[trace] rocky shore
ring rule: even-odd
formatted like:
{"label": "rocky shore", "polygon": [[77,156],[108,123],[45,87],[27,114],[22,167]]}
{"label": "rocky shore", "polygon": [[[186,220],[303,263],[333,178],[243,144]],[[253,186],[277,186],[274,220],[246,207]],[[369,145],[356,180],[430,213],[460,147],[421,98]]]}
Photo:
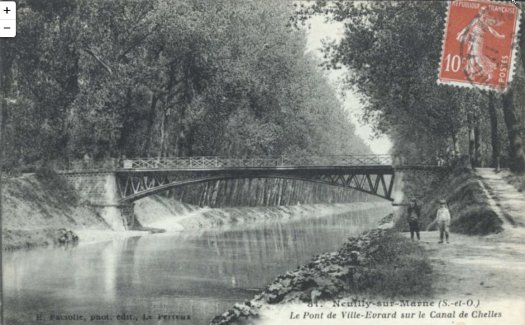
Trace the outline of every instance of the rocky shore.
{"label": "rocky shore", "polygon": [[8,230],[3,231],[3,239],[4,243],[3,246],[4,250],[12,250],[24,248],[32,248],[46,246],[75,246],[78,244],[79,238],[78,234],[74,231],[63,228],[47,228],[43,229],[24,230],[22,229],[16,230]]}
{"label": "rocky shore", "polygon": [[387,297],[410,295],[414,293],[431,295],[431,269],[425,251],[419,246],[390,229],[373,229],[357,237],[348,239],[337,252],[327,253],[314,257],[311,262],[278,277],[251,300],[236,304],[231,309],[211,320],[213,325],[232,324],[242,318],[253,317],[257,316],[261,307],[266,304],[274,304],[300,302],[311,303],[353,293],[380,294]]}

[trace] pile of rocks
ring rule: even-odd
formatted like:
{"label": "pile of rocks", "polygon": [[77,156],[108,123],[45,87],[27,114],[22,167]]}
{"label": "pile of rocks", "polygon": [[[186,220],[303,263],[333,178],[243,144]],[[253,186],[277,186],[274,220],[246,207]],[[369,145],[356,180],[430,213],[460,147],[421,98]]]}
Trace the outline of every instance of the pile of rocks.
{"label": "pile of rocks", "polygon": [[71,230],[67,230],[64,228],[59,228],[55,234],[54,235],[54,241],[55,245],[62,246],[73,245],[77,244],[79,239],[77,235]]}
{"label": "pile of rocks", "polygon": [[378,223],[378,227],[381,228],[393,227],[394,223],[394,217],[395,217],[393,213],[390,213],[381,219]]}
{"label": "pile of rocks", "polygon": [[380,229],[374,229],[354,238],[349,238],[337,252],[322,254],[314,257],[311,262],[300,267],[296,270],[280,276],[250,301],[246,301],[242,304],[237,304],[231,309],[213,319],[211,324],[215,325],[224,324],[229,324],[239,318],[257,315],[260,308],[265,303],[272,304],[301,301],[306,302],[315,302],[319,299],[327,299],[332,298],[343,292],[352,292],[356,285],[366,277],[367,265],[383,257],[381,253],[381,246],[382,238],[392,230]]}

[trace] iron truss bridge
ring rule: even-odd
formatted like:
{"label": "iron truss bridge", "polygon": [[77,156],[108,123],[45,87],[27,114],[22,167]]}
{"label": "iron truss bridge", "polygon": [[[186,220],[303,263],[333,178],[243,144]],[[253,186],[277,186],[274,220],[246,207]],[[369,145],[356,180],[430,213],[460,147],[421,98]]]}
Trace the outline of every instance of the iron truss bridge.
{"label": "iron truss bridge", "polygon": [[349,155],[345,156],[300,157],[231,158],[223,157],[172,157],[123,159],[100,162],[84,161],[73,162],[63,173],[69,174],[107,172],[115,173],[118,189],[121,197],[120,202],[126,204],[145,197],[176,187],[219,180],[261,178],[275,178],[299,180],[353,189],[393,201],[392,194],[396,171],[407,169],[438,169],[443,167],[426,164],[406,165],[389,155]]}

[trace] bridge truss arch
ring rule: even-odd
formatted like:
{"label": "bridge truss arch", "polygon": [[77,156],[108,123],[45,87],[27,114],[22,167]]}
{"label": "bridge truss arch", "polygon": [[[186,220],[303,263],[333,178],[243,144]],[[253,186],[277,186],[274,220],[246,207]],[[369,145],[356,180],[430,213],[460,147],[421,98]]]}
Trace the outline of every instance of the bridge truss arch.
{"label": "bridge truss arch", "polygon": [[382,166],[368,166],[366,167],[314,167],[292,168],[257,168],[199,171],[201,170],[183,171],[164,170],[166,171],[152,170],[146,171],[120,170],[116,171],[117,183],[122,203],[130,203],[139,199],[174,188],[196,184],[222,180],[265,178],[297,180],[346,188],[355,190],[393,201],[392,195],[395,177],[394,168]]}

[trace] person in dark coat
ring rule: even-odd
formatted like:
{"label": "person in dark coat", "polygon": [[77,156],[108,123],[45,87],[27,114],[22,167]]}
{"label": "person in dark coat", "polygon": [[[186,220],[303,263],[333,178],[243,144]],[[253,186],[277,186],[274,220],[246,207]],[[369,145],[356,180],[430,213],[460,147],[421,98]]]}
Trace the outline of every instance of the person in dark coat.
{"label": "person in dark coat", "polygon": [[421,209],[418,205],[416,199],[412,199],[408,208],[407,213],[407,220],[408,222],[411,235],[411,239],[414,240],[414,232],[416,235],[418,240],[420,240],[419,224],[420,222]]}

